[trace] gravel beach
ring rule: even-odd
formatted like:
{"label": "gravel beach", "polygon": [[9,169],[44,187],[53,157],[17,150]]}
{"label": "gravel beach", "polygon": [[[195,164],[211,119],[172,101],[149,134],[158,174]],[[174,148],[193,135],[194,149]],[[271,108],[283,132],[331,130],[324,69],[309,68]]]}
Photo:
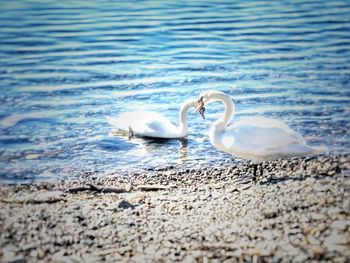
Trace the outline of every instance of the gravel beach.
{"label": "gravel beach", "polygon": [[80,176],[73,180],[50,183],[35,183],[24,185],[0,185],[0,262],[172,262],[176,261],[187,262],[300,262],[311,261],[350,262],[350,155],[336,155],[289,159],[263,163],[264,173],[255,183],[251,177],[253,170],[249,162],[191,166],[178,165],[153,169],[111,174],[97,178],[90,174]]}

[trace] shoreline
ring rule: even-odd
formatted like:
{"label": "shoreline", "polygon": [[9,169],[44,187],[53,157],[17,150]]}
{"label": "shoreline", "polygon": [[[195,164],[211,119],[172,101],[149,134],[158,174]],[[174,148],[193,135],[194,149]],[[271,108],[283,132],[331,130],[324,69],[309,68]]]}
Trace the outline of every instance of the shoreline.
{"label": "shoreline", "polygon": [[37,262],[117,262],[174,262],[224,262],[249,261],[260,262],[329,260],[343,262],[350,261],[350,172],[350,154],[342,155],[295,158],[264,163],[264,175],[255,182],[251,180],[252,168],[247,161],[240,164],[227,162],[216,165],[172,166],[121,174],[117,172],[101,177],[88,175],[66,181],[17,185],[0,185],[0,244],[0,262]]}

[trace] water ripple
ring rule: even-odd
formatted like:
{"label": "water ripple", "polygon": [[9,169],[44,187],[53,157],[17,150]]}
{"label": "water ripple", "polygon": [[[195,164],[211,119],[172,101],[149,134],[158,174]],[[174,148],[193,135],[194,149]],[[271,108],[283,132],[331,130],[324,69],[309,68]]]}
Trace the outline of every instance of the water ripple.
{"label": "water ripple", "polygon": [[2,90],[0,97],[0,180],[14,181],[39,180],[68,177],[83,171],[98,171],[102,174],[106,171],[142,166],[152,166],[167,163],[212,161],[230,157],[213,149],[207,138],[207,130],[211,122],[224,109],[220,103],[207,108],[208,120],[204,123],[194,112],[190,112],[190,135],[186,144],[177,141],[163,142],[151,142],[143,140],[128,141],[124,134],[113,135],[104,117],[130,110],[142,109],[162,112],[176,123],[180,103],[191,97],[197,97],[200,92],[207,89],[218,89],[229,93],[237,104],[237,118],[258,114],[282,119],[303,134],[314,144],[327,144],[335,153],[349,150],[350,76],[350,3],[346,1],[304,0],[294,2],[276,1],[216,1],[204,0],[175,2],[151,0],[141,4],[137,1],[115,2],[107,0],[87,1],[44,1],[34,0],[18,1],[2,0],[0,7],[0,83]]}

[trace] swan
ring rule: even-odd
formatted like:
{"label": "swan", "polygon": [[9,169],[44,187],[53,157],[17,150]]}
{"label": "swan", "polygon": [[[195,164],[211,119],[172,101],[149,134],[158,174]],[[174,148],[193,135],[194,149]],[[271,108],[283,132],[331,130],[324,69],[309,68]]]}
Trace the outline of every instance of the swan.
{"label": "swan", "polygon": [[126,112],[122,113],[116,117],[112,117],[110,116],[106,117],[109,123],[110,124],[119,130],[121,130],[129,132],[129,139],[131,139],[134,135],[143,137],[162,138],[168,139],[177,138],[182,138],[188,135],[187,112],[191,107],[196,108],[197,100],[187,100],[181,107],[179,115],[179,126],[174,125],[169,119],[160,114],[156,112],[148,111],[142,111]]}
{"label": "swan", "polygon": [[[268,161],[297,156],[303,156],[325,152],[327,148],[323,146],[317,147],[308,146],[304,138],[285,123],[281,121],[264,117],[249,117],[238,120],[228,124],[235,112],[235,106],[231,98],[221,91],[208,91],[201,94],[197,104],[197,111],[205,118],[203,109],[205,104],[215,101],[220,101],[224,103],[225,107],[225,111],[224,116],[218,119],[211,127],[209,134],[211,144],[219,150],[240,158],[251,160],[254,166],[254,182],[256,179],[257,164]],[[262,175],[262,165],[260,165],[260,175]]]}

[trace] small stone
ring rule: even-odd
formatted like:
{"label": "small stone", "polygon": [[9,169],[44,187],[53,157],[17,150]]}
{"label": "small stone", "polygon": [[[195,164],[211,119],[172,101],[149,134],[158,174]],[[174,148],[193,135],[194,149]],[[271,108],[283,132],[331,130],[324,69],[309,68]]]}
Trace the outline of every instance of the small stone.
{"label": "small stone", "polygon": [[89,254],[85,254],[83,257],[82,261],[81,262],[91,263],[100,262],[101,262],[101,258],[95,255]]}
{"label": "small stone", "polygon": [[294,257],[293,261],[298,262],[304,262],[308,259],[308,255],[300,250],[300,253]]}
{"label": "small stone", "polygon": [[295,256],[299,254],[300,250],[300,249],[297,248],[290,244],[286,244],[288,245],[282,247],[282,249],[286,251],[288,255],[293,256]]}
{"label": "small stone", "polygon": [[37,193],[34,195],[35,201],[40,202],[53,202],[61,200],[63,197],[63,192],[59,191],[47,191],[49,192],[45,192]]}
{"label": "small stone", "polygon": [[30,255],[31,257],[36,258],[37,256],[37,251],[36,250],[32,250],[30,253]]}
{"label": "small stone", "polygon": [[39,154],[29,154],[24,157],[28,160],[31,160],[36,159],[42,155]]}
{"label": "small stone", "polygon": [[197,262],[196,258],[192,255],[186,255],[182,260],[182,262],[188,263]]}
{"label": "small stone", "polygon": [[40,249],[37,249],[37,257],[40,259],[44,258],[45,254],[45,253],[42,249],[38,248]]}
{"label": "small stone", "polygon": [[196,251],[192,251],[192,253],[191,253],[193,257],[197,259],[202,257],[203,256],[203,252],[199,250],[194,250]]}
{"label": "small stone", "polygon": [[24,257],[22,256],[18,256],[14,258],[7,262],[10,263],[26,263],[26,261]]}
{"label": "small stone", "polygon": [[129,208],[133,209],[135,206],[130,203],[129,202],[125,200],[121,200],[121,202],[120,200],[117,206],[119,208],[125,209],[129,209]]}
{"label": "small stone", "polygon": [[65,252],[66,251],[61,250],[63,251],[56,252],[52,257],[52,261],[56,263],[68,263],[72,262],[68,257],[64,256],[63,256]]}
{"label": "small stone", "polygon": [[241,186],[240,190],[243,191],[248,189],[252,187],[252,185],[246,185],[242,187]]}
{"label": "small stone", "polygon": [[342,231],[346,230],[349,225],[350,225],[350,221],[344,220],[338,220],[334,221],[331,225],[331,227]]}
{"label": "small stone", "polygon": [[[136,193],[131,193],[127,195],[126,200],[127,201],[133,204],[138,204],[144,202],[144,201],[146,197],[144,193],[138,192],[134,192]],[[165,191],[164,193],[166,193]]]}
{"label": "small stone", "polygon": [[322,257],[325,253],[326,252],[325,248],[324,248],[321,246],[315,246],[311,248],[309,254],[312,254],[310,255],[314,258],[318,258]]}
{"label": "small stone", "polygon": [[325,215],[324,214],[316,213],[312,213],[311,216],[312,219],[315,220],[321,220],[325,218]]}
{"label": "small stone", "polygon": [[345,236],[339,234],[337,230],[333,229],[333,230],[329,236],[327,236],[323,243],[323,247],[324,245],[328,250],[339,251],[341,252],[342,251],[346,249],[348,249],[347,242],[345,238]]}
{"label": "small stone", "polygon": [[262,237],[266,240],[273,240],[275,236],[274,232],[270,230],[264,230],[261,234]]}
{"label": "small stone", "polygon": [[337,173],[336,172],[335,170],[331,170],[327,172],[327,175],[329,176],[333,176]]}
{"label": "small stone", "polygon": [[168,188],[167,186],[159,185],[149,184],[151,185],[138,185],[137,188],[138,190],[143,191],[152,191],[167,190]]}
{"label": "small stone", "polygon": [[311,177],[308,177],[305,181],[310,184],[311,184],[315,183],[316,179]]}
{"label": "small stone", "polygon": [[14,246],[10,245],[7,246],[2,249],[2,258],[5,262],[8,261],[12,261],[16,259],[17,258],[16,255],[16,251],[15,253],[16,248]]}
{"label": "small stone", "polygon": [[269,209],[263,212],[263,216],[266,218],[274,218],[278,216],[278,211],[274,209]]}

